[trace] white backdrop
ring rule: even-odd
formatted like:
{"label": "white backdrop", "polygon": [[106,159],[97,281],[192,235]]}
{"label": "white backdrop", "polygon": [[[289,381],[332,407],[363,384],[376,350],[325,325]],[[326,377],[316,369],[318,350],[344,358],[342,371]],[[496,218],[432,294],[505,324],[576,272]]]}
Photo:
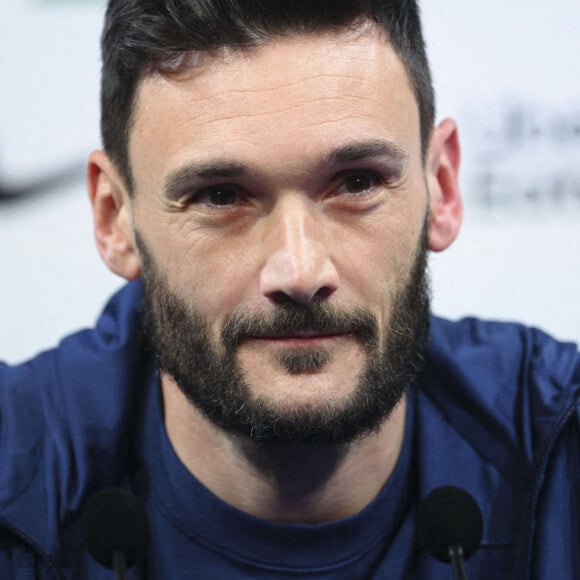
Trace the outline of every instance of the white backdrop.
{"label": "white backdrop", "polygon": [[[435,313],[455,317],[472,314],[503,319],[518,319],[544,328],[562,338],[580,341],[580,257],[580,72],[575,60],[580,52],[580,3],[576,0],[523,0],[475,2],[466,0],[423,0],[424,24],[437,88],[439,117],[454,116],[460,123],[464,154],[463,190],[466,206],[465,224],[459,240],[449,251],[431,258]],[[98,45],[104,1],[0,0],[0,184],[10,188],[25,187],[41,177],[70,167],[73,171],[98,143]],[[77,179],[55,190],[0,205],[0,359],[14,363],[56,343],[64,334],[93,323],[108,295],[123,283],[103,267],[93,246],[89,208],[79,170]]]}

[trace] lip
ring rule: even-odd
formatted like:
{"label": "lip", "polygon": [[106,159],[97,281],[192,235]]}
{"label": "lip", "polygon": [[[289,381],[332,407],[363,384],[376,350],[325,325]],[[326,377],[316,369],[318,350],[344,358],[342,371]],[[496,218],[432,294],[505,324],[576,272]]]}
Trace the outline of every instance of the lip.
{"label": "lip", "polygon": [[311,345],[316,343],[325,342],[342,338],[349,336],[350,332],[338,332],[326,333],[318,331],[298,331],[300,332],[291,333],[287,335],[259,336],[251,337],[250,340],[255,340],[288,345],[292,344],[299,345]]}

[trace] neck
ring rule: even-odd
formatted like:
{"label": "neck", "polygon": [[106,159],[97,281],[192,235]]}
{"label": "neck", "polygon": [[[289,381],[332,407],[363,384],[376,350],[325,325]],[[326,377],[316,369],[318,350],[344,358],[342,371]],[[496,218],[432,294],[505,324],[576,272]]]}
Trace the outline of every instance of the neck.
{"label": "neck", "polygon": [[229,435],[207,421],[188,401],[170,378],[162,375],[162,390],[164,402],[164,418],[169,438],[181,462],[202,484],[223,501],[241,510],[261,518],[278,521],[312,523],[335,520],[357,514],[376,497],[390,476],[396,464],[403,442],[406,402],[406,398],[396,407],[389,418],[377,432],[346,445],[329,446],[295,445],[268,445]]}

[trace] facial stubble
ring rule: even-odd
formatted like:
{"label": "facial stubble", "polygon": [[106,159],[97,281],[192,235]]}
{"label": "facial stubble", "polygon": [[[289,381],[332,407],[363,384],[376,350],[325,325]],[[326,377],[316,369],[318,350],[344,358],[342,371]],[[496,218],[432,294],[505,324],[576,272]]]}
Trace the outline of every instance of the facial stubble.
{"label": "facial stubble", "polygon": [[[365,307],[340,308],[323,299],[317,299],[305,306],[288,299],[268,314],[238,311],[228,317],[222,329],[219,346],[211,342],[208,319],[203,315],[203,304],[189,303],[171,289],[167,279],[159,269],[142,237],[135,233],[141,258],[145,332],[161,372],[170,375],[189,401],[211,422],[228,433],[266,444],[297,444],[328,445],[345,444],[378,430],[417,378],[423,366],[429,326],[429,288],[427,270],[427,219],[423,229],[412,267],[406,281],[400,282],[393,291],[391,314],[387,327],[381,330],[374,315]],[[238,348],[251,337],[285,335],[304,330],[329,333],[349,331],[365,351],[366,363],[351,394],[343,400],[321,400],[314,406],[284,408],[253,392],[244,375],[238,356]],[[325,348],[282,349],[277,356],[282,371],[295,375],[315,373],[327,364],[330,356]]]}

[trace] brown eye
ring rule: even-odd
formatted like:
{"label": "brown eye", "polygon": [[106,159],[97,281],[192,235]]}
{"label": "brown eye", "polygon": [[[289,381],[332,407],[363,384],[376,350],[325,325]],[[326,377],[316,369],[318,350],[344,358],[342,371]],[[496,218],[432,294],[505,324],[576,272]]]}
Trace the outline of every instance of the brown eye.
{"label": "brown eye", "polygon": [[240,202],[240,193],[237,187],[225,184],[207,187],[200,190],[191,197],[192,203],[211,208],[221,208],[235,205]]}
{"label": "brown eye", "polygon": [[236,191],[232,188],[224,187],[218,187],[212,188],[207,191],[206,198],[210,205],[222,206],[234,204],[238,199],[238,195]]}
{"label": "brown eye", "polygon": [[337,194],[356,195],[370,192],[377,184],[379,180],[377,176],[372,172],[357,172],[345,176],[341,181],[337,189]]}

